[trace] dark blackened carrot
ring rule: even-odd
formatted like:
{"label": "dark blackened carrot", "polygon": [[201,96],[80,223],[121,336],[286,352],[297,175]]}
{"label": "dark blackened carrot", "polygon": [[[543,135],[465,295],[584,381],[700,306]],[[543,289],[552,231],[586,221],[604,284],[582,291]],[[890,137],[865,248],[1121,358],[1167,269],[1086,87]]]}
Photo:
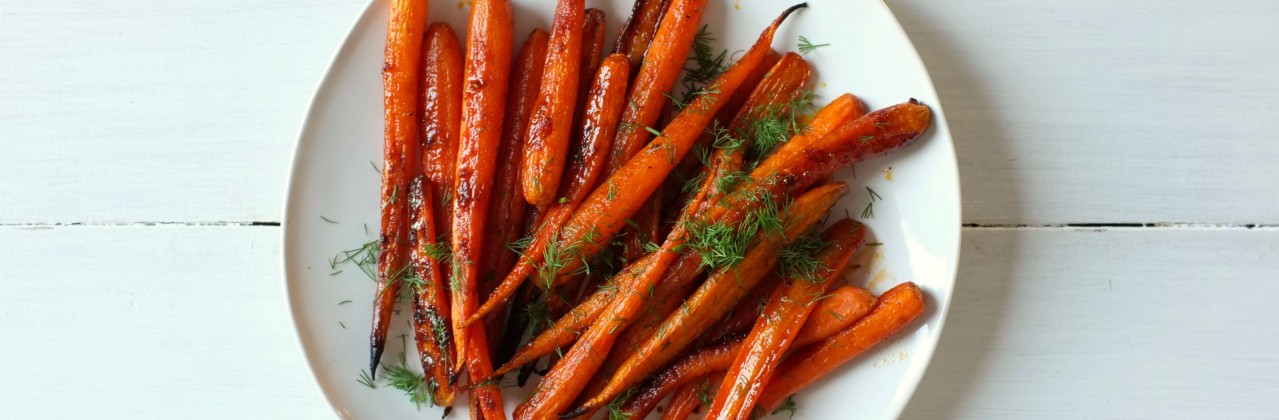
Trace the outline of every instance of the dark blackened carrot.
{"label": "dark blackened carrot", "polygon": [[613,52],[626,55],[631,65],[632,72],[638,72],[651,42],[658,29],[663,17],[666,13],[669,0],[636,0],[633,7],[631,14],[621,30],[613,48]]}
{"label": "dark blackened carrot", "polygon": [[595,77],[605,55],[604,48],[606,24],[606,16],[604,11],[596,8],[587,8],[583,23],[579,77],[577,107],[577,113],[573,121],[581,121],[581,113],[585,108],[586,99],[590,89],[590,83]]}
{"label": "dark blackened carrot", "polygon": [[848,262],[864,241],[865,231],[862,225],[849,219],[843,219],[826,229],[822,239],[825,244],[813,257],[819,266],[813,273],[792,273],[784,279],[783,286],[774,293],[737,354],[709,411],[709,418],[728,419],[749,419],[759,397],[772,375],[773,370],[790,348],[794,339],[819,301],[826,296],[826,291],[841,275]]}
{"label": "dark blackened carrot", "polygon": [[[638,154],[597,188],[585,199],[559,234],[558,243],[571,245],[570,258],[556,270],[558,275],[569,273],[580,268],[583,261],[592,257],[625,225],[625,221],[648,199],[685,154],[722,104],[721,99],[732,94],[768,51],[774,34],[784,19],[803,5],[789,8],[768,27],[750,49],[712,84],[714,88],[693,100],[642,153]],[[514,269],[477,313],[479,317],[503,303],[529,275],[534,265],[542,263],[541,255],[525,253]],[[467,323],[476,321],[474,315]]]}
{"label": "dark blackened carrot", "polygon": [[431,185],[423,175],[411,182],[408,197],[411,211],[415,217],[409,233],[411,247],[412,269],[421,283],[416,285],[412,322],[416,345],[426,379],[431,382],[435,404],[446,407],[452,406],[456,394],[454,362],[457,358],[450,331],[451,327],[448,294],[445,284],[441,260],[444,256],[440,251],[444,245],[437,242],[435,200]]}
{"label": "dark blackened carrot", "polygon": [[528,203],[541,207],[551,204],[555,199],[567,157],[578,93],[584,12],[584,0],[559,0],[557,7],[549,41],[542,82],[534,110],[529,122],[525,143],[525,159],[522,164],[521,179],[523,195]]}
{"label": "dark blackened carrot", "polygon": [[427,15],[427,2],[423,0],[396,0],[391,2],[383,68],[385,130],[381,192],[381,219],[378,266],[370,342],[370,375],[374,376],[385,345],[386,337],[401,279],[409,267],[408,233],[410,220],[407,198],[409,181],[416,176],[417,162],[410,159],[418,154],[418,132],[417,118],[422,47]]}
{"label": "dark blackened carrot", "polygon": [[473,4],[469,20],[462,108],[462,123],[457,162],[457,176],[454,183],[455,194],[452,245],[456,287],[452,292],[454,338],[466,344],[459,358],[463,358],[472,383],[470,390],[480,413],[487,419],[500,419],[505,417],[499,388],[495,384],[479,383],[474,379],[490,377],[492,368],[485,329],[481,323],[463,327],[459,322],[471,318],[479,299],[479,267],[491,195],[491,188],[502,131],[512,53],[512,20],[509,0],[476,0]]}
{"label": "dark blackened carrot", "polygon": [[881,295],[877,303],[868,315],[838,334],[815,344],[798,350],[781,363],[759,400],[759,406],[770,412],[775,409],[789,396],[838,368],[866,350],[900,330],[921,314],[925,307],[922,294],[914,283],[909,282],[898,285]]}
{"label": "dark blackened carrot", "polygon": [[[717,372],[722,373],[730,367],[743,345],[743,339],[739,338],[710,345],[685,356],[651,378],[622,405],[621,411],[633,418],[644,418],[667,395],[699,378]],[[843,286],[831,291],[828,296],[817,303],[812,315],[795,338],[794,347],[799,347],[823,340],[838,333],[866,315],[875,303],[875,297],[865,290],[849,286]]]}
{"label": "dark blackened carrot", "polygon": [[622,129],[618,132],[608,164],[609,174],[616,172],[647,143],[651,134],[646,128],[653,126],[667,101],[666,95],[671,91],[684,65],[696,35],[707,0],[672,0],[671,4],[662,18],[632,84],[628,99],[629,105],[622,119]]}

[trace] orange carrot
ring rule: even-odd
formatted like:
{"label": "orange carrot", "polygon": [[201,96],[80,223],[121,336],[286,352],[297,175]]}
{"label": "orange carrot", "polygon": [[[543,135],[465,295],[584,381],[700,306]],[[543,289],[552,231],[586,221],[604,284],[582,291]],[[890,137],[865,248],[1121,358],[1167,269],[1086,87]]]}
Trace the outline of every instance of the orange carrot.
{"label": "orange carrot", "polygon": [[646,144],[651,134],[645,128],[653,126],[667,101],[666,94],[671,91],[685,63],[697,32],[707,0],[672,0],[660,22],[632,84],[628,99],[629,105],[622,119],[622,128],[618,133],[608,165],[610,175],[616,172]]}
{"label": "orange carrot", "polygon": [[[463,54],[457,37],[451,26],[445,23],[433,23],[427,29],[422,68],[422,89],[421,120],[419,141],[423,174],[429,182],[436,200],[433,204],[437,233],[444,238],[451,238],[452,226],[452,190],[456,172],[456,156],[460,131],[462,80],[464,61]],[[447,287],[450,272],[446,269],[444,273]]]}
{"label": "orange carrot", "polygon": [[426,26],[427,4],[426,0],[396,0],[391,3],[383,69],[385,130],[381,195],[381,228],[374,307],[370,340],[370,375],[374,376],[382,354],[401,278],[409,267],[408,233],[410,220],[407,199],[409,181],[416,176],[417,163],[409,158],[417,156],[418,150],[417,112],[420,81],[418,75],[421,64],[422,41]]}
{"label": "orange carrot", "polygon": [[[718,389],[718,384],[723,378],[723,374],[712,374],[696,382],[688,384],[681,388],[673,395],[665,413],[663,413],[662,420],[682,420],[687,418],[694,412],[703,405],[702,395],[712,396],[716,389]],[[635,419],[644,417],[631,417]]]}
{"label": "orange carrot", "polygon": [[[605,55],[603,49],[605,41],[606,17],[605,12],[597,8],[588,8],[585,12],[583,23],[581,51],[581,58],[579,70],[579,87],[577,99],[577,112],[573,121],[581,121],[581,114],[584,109],[590,87],[589,82],[594,79]],[[624,79],[629,83],[629,78]]]}
{"label": "orange carrot", "polygon": [[775,374],[759,399],[758,405],[771,413],[789,396],[833,371],[884,339],[899,331],[922,313],[925,305],[919,289],[912,281],[898,285],[881,295],[877,303],[868,315],[840,333],[815,344],[798,350],[779,365]]}
{"label": "orange carrot", "polygon": [[432,385],[434,400],[437,405],[448,407],[453,404],[455,397],[455,381],[454,362],[456,355],[450,332],[450,318],[448,296],[438,250],[441,246],[437,241],[437,233],[435,229],[434,199],[431,184],[421,175],[410,185],[409,196],[410,210],[415,217],[409,233],[411,248],[412,267],[416,275],[423,283],[416,285],[412,322],[417,349],[426,378]]}
{"label": "orange carrot", "polygon": [[[801,196],[783,210],[784,232],[764,232],[756,245],[748,251],[743,259],[735,265],[720,268],[708,278],[680,309],[673,311],[657,330],[657,334],[642,342],[637,353],[627,360],[603,389],[582,406],[569,414],[575,414],[600,408],[683,351],[708,325],[716,320],[762,277],[777,265],[777,252],[783,244],[805,232],[819,221],[840,197],[847,193],[847,184],[830,184],[815,189]],[[634,290],[629,294],[620,295],[618,299],[634,296],[632,301],[643,297]],[[602,353],[611,348],[597,344],[589,347]],[[621,313],[622,325],[631,314]],[[610,319],[607,313],[600,321]],[[626,308],[624,304],[614,308]]]}
{"label": "orange carrot", "polygon": [[621,53],[627,56],[633,72],[638,72],[651,42],[667,9],[669,0],[637,0],[634,4],[631,14],[621,30],[613,48],[613,53]]}
{"label": "orange carrot", "polygon": [[730,313],[712,326],[699,338],[698,343],[704,344],[715,343],[727,337],[748,332],[759,317],[760,313],[773,293],[780,286],[781,278],[774,272],[767,277],[749,293],[742,298]]}
{"label": "orange carrot", "polygon": [[529,123],[525,143],[526,158],[522,164],[521,179],[523,194],[527,202],[536,206],[547,206],[553,202],[566,161],[578,91],[584,11],[584,0],[559,0],[556,10],[545,60],[545,71],[537,101]]}
{"label": "orange carrot", "polygon": [[[515,354],[511,360],[497,370],[493,375],[502,375],[518,367],[554,352],[555,349],[572,343],[575,338],[593,322],[611,301],[619,287],[629,287],[634,277],[634,270],[624,270],[615,277],[613,286],[599,289],[575,308],[556,321],[554,325],[535,337]],[[651,258],[636,263],[646,267]]]}
{"label": "orange carrot", "polygon": [[493,183],[494,190],[488,216],[490,225],[484,243],[484,270],[481,278],[491,283],[490,287],[481,288],[481,294],[486,296],[492,290],[500,276],[509,271],[518,255],[507,248],[510,244],[520,238],[526,207],[519,188],[519,177],[524,135],[541,83],[547,48],[548,33],[540,29],[533,29],[517,55],[507,100],[502,136]]}
{"label": "orange carrot", "polygon": [[[788,15],[803,5],[790,7],[768,27],[753,46],[728,70],[713,83],[714,89],[698,97],[676,117],[644,151],[633,158],[590,194],[577,209],[556,240],[561,244],[570,244],[570,258],[555,270],[558,276],[579,269],[583,261],[594,256],[604,244],[608,243],[626,221],[655,190],[688,150],[722,103],[720,99],[732,94],[751,71],[762,60],[777,29]],[[533,269],[534,264],[543,263],[542,255],[526,252],[516,266],[485,304],[476,313],[480,317],[506,300]],[[472,317],[467,323],[474,322],[477,317]]]}
{"label": "orange carrot", "polygon": [[738,353],[709,411],[711,418],[726,419],[748,419],[761,392],[770,379],[776,364],[780,361],[819,300],[824,298],[828,287],[838,279],[854,253],[859,249],[864,241],[865,231],[863,226],[849,219],[842,219],[826,230],[821,239],[827,244],[813,256],[819,267],[811,273],[789,273],[783,282],[784,286],[776,290]]}
{"label": "orange carrot", "polygon": [[491,188],[502,131],[512,52],[512,20],[510,0],[475,0],[472,6],[468,29],[465,70],[465,87],[462,99],[462,123],[457,162],[457,176],[454,183],[455,192],[452,246],[454,271],[459,274],[452,279],[459,285],[452,292],[453,325],[455,339],[466,344],[459,358],[465,359],[465,365],[473,384],[470,391],[483,417],[487,419],[500,419],[505,417],[499,388],[494,384],[479,384],[474,379],[490,377],[492,368],[484,325],[463,326],[460,322],[472,317],[478,300],[479,267],[491,195]]}
{"label": "orange carrot", "polygon": [[[714,344],[685,356],[648,380],[623,406],[621,411],[635,418],[643,418],[668,394],[700,377],[729,369],[742,348],[744,340],[740,338]],[[823,340],[840,332],[867,314],[875,303],[875,297],[865,290],[849,286],[843,286],[830,292],[829,296],[818,302],[813,314],[800,330],[795,339],[795,348]]]}

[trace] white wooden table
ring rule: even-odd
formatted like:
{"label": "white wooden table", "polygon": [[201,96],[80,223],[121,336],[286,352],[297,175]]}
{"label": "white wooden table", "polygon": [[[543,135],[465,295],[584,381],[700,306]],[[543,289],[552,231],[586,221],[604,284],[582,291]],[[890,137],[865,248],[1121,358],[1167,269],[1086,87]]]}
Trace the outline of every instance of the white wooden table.
{"label": "white wooden table", "polygon": [[[1159,0],[1042,2],[889,0],[935,78],[958,143],[964,202],[964,249],[955,303],[937,356],[905,418],[1274,418],[1279,412],[1279,173],[1279,2],[1263,0]],[[286,166],[309,94],[364,0],[11,1],[0,2],[0,298],[0,404],[5,418],[325,418],[333,415],[310,380],[285,312],[279,270],[279,226]]]}

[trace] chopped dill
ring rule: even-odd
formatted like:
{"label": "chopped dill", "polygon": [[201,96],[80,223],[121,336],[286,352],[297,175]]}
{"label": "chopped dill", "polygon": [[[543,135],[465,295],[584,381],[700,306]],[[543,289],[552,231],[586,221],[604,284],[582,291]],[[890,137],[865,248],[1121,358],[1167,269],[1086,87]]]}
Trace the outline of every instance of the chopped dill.
{"label": "chopped dill", "polygon": [[531,244],[534,239],[530,236],[526,236],[507,244],[507,248],[514,252],[518,254],[522,254]]}
{"label": "chopped dill", "polygon": [[345,300],[340,302],[339,301],[338,305],[343,305],[347,304],[352,303],[352,300]]}
{"label": "chopped dill", "polygon": [[778,408],[771,413],[772,415],[776,415],[783,412],[789,412],[789,417],[787,418],[792,418],[798,411],[797,403],[793,400],[793,395],[787,398]]}
{"label": "chopped dill", "polygon": [[348,250],[342,251],[329,260],[330,269],[339,272],[336,266],[346,263],[353,263],[370,279],[376,281],[377,277],[378,254],[380,253],[380,248],[377,240],[372,240],[364,243],[360,247]]}
{"label": "chopped dill", "polygon": [[425,377],[414,372],[408,368],[405,361],[402,357],[399,365],[383,365],[384,375],[388,386],[403,391],[408,398],[419,409],[424,405],[435,405],[434,398],[434,389],[436,385],[433,381],[427,381]]}
{"label": "chopped dill", "polygon": [[373,380],[367,371],[361,369],[360,376],[357,378],[357,382],[371,389],[376,389],[377,387]]}
{"label": "chopped dill", "polygon": [[822,280],[821,276],[827,268],[814,255],[828,244],[818,236],[810,235],[804,235],[782,248],[779,252],[779,267],[783,275],[790,278],[812,282],[818,282]]}
{"label": "chopped dill", "polygon": [[340,321],[338,322],[341,327],[341,328],[346,329],[346,327],[344,323]]}
{"label": "chopped dill", "polygon": [[799,52],[804,55],[810,53],[819,48],[829,46],[829,43],[819,44],[815,44],[810,41],[806,36],[799,36],[798,47]]}
{"label": "chopped dill", "polygon": [[337,224],[339,223],[335,221],[330,219],[322,215],[319,215],[319,219],[320,218],[324,221],[331,224]]}
{"label": "chopped dill", "polygon": [[376,165],[374,161],[370,160],[369,162],[371,166],[376,173],[381,174],[382,170]]}
{"label": "chopped dill", "polygon": [[872,189],[869,186],[865,187],[867,191],[869,196],[869,200],[866,206],[863,210],[861,214],[861,219],[874,219],[874,211],[873,206],[875,202],[882,199],[882,197]]}
{"label": "chopped dill", "polygon": [[651,134],[655,136],[659,137],[662,135],[661,131],[655,129],[655,128],[647,126],[644,126],[645,130],[649,132]]}

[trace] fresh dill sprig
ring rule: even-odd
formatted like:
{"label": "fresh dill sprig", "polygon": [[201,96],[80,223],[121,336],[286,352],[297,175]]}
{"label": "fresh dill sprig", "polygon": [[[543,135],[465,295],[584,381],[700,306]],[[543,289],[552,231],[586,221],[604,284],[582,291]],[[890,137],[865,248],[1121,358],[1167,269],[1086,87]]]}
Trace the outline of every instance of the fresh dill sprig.
{"label": "fresh dill sprig", "polygon": [[698,86],[710,83],[728,68],[727,60],[728,54],[726,49],[716,51],[713,45],[717,40],[709,30],[707,25],[703,25],[695,36],[690,57],[685,68],[684,84],[687,92],[696,91]]}
{"label": "fresh dill sprig", "polygon": [[868,186],[865,187],[867,191],[869,196],[869,200],[866,206],[863,210],[861,214],[862,219],[874,219],[874,209],[873,207],[874,203],[882,198],[880,195]]}
{"label": "fresh dill sprig", "polygon": [[807,37],[800,35],[798,43],[798,49],[801,54],[805,55],[819,48],[829,46],[829,43],[819,44],[815,44],[810,41]]}
{"label": "fresh dill sprig", "polygon": [[435,405],[434,398],[434,390],[435,384],[431,381],[427,381],[425,377],[409,370],[403,358],[399,365],[383,365],[384,375],[387,385],[403,392],[419,410],[423,405]]}
{"label": "fresh dill sprig", "polygon": [[553,325],[554,321],[551,317],[551,314],[545,301],[538,301],[530,302],[525,308],[526,316],[530,323],[531,328],[535,331],[540,331],[544,328],[548,328]]}
{"label": "fresh dill sprig", "polygon": [[798,412],[798,408],[797,404],[794,400],[792,395],[787,398],[778,408],[771,413],[771,415],[776,415],[783,412],[789,412],[789,417],[787,418],[792,418]]}
{"label": "fresh dill sprig", "polygon": [[607,405],[608,415],[608,420],[631,420],[630,414],[622,410],[622,407],[626,400],[630,398],[632,391],[628,391],[618,396]]}
{"label": "fresh dill sprig", "polygon": [[702,382],[696,386],[695,390],[697,398],[698,398],[702,406],[710,407],[714,400],[714,394],[711,389],[711,384],[708,382]]}
{"label": "fresh dill sprig", "polygon": [[526,236],[507,244],[507,248],[514,252],[518,254],[522,254],[531,244],[534,239],[530,236]]}
{"label": "fresh dill sprig", "polygon": [[716,182],[716,188],[720,191],[731,191],[738,186],[751,179],[748,172],[742,171],[732,171],[719,178]]}
{"label": "fresh dill sprig", "polygon": [[826,267],[814,255],[822,248],[828,244],[818,236],[810,235],[804,235],[782,248],[778,253],[780,270],[784,276],[791,278],[812,282],[819,282]]}
{"label": "fresh dill sprig", "polygon": [[360,247],[348,250],[342,251],[329,260],[329,265],[331,270],[338,271],[337,266],[347,263],[354,263],[369,279],[377,281],[378,260],[378,256],[380,252],[380,247],[377,240],[372,240],[364,243]]}
{"label": "fresh dill sprig", "polygon": [[759,233],[766,238],[774,237],[784,232],[785,222],[782,213],[782,206],[758,192],[752,190],[747,201],[757,201],[740,222],[732,226],[722,221],[708,221],[695,220],[687,223],[688,238],[685,246],[700,255],[703,265],[712,268],[732,267],[743,260]]}

